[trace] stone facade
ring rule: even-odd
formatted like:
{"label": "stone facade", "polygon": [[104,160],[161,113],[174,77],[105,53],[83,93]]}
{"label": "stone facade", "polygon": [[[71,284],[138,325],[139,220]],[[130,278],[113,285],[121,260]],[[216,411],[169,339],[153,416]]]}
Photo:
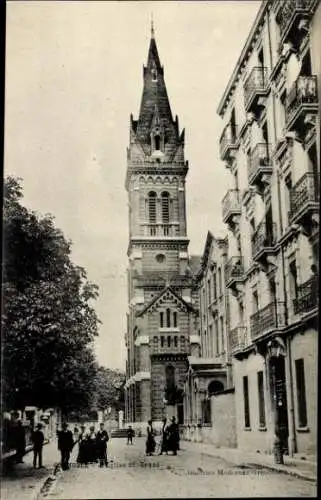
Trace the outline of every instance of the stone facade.
{"label": "stone facade", "polygon": [[316,453],[317,367],[318,336],[317,331],[318,299],[320,140],[320,111],[318,93],[321,78],[319,53],[321,27],[320,0],[291,1],[269,1],[263,2],[237,64],[219,105],[218,112],[225,124],[220,141],[220,157],[231,173],[231,184],[222,202],[222,216],[228,228],[228,258],[226,266],[226,285],[229,291],[230,317],[230,345],[234,360],[234,373],[237,416],[237,434],[239,446],[253,450],[310,453]]}
{"label": "stone facade", "polygon": [[125,421],[137,428],[152,418],[157,426],[164,416],[177,415],[179,421],[183,422],[183,379],[187,366],[187,357],[191,354],[198,354],[200,341],[197,335],[198,327],[198,294],[195,273],[199,265],[199,259],[188,255],[188,240],[186,232],[185,181],[188,170],[188,163],[184,158],[184,131],[179,131],[178,118],[173,119],[164,79],[164,69],[161,65],[154,36],[152,32],[147,64],[143,71],[144,85],[138,120],[130,119],[130,142],[127,152],[127,167],[126,186],[129,201],[128,292],[129,305],[126,338],[127,353],[126,376]]}

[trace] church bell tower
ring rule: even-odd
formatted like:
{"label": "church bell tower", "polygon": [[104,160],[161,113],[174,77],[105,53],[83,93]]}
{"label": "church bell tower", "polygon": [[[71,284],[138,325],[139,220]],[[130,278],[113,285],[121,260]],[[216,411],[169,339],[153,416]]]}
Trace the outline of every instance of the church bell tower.
{"label": "church bell tower", "polygon": [[198,336],[194,334],[197,329],[197,292],[194,274],[195,262],[189,256],[186,223],[185,182],[189,164],[184,157],[184,130],[180,132],[178,117],[173,118],[164,79],[164,69],[161,64],[152,26],[147,62],[143,69],[143,91],[138,119],[130,118],[130,142],[127,151],[127,164],[126,187],[128,194],[129,220],[128,271],[128,306],[126,341],[127,351],[125,420],[132,425],[144,423],[150,418],[159,423],[164,416],[175,416],[182,422],[183,400],[183,381],[187,363],[187,356],[191,354],[198,355],[199,345]]}

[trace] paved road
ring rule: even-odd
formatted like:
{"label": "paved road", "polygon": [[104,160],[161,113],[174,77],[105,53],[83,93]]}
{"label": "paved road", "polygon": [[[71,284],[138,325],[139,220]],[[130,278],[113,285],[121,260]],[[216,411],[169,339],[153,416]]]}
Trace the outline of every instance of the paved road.
{"label": "paved road", "polygon": [[[239,468],[228,464],[220,459],[206,456],[201,453],[181,450],[178,456],[168,456],[144,457],[144,439],[138,439],[133,446],[127,446],[124,439],[113,439],[109,444],[108,454],[114,457],[114,461],[108,469],[92,465],[87,468],[72,467],[69,471],[61,472],[52,491],[45,497],[50,500],[108,498],[185,498],[192,497],[196,498],[207,497],[291,497],[316,496],[316,487],[314,483],[298,479],[293,477],[267,471]],[[76,460],[74,455],[72,461]]]}

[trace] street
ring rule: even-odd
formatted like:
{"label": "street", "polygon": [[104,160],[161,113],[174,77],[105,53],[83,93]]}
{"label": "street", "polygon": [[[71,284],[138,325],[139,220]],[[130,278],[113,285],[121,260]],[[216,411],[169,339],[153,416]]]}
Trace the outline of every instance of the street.
{"label": "street", "polygon": [[265,470],[258,470],[233,466],[218,458],[210,457],[198,452],[184,451],[184,441],[178,456],[144,456],[144,438],[136,439],[133,446],[127,446],[124,439],[115,439],[110,441],[108,449],[110,460],[109,468],[100,468],[96,464],[81,468],[77,467],[76,462],[77,446],[71,458],[71,469],[67,471],[58,473],[57,480],[52,488],[41,498],[60,499],[121,498],[141,498],[236,497],[291,497],[316,496],[316,484],[293,477]]}

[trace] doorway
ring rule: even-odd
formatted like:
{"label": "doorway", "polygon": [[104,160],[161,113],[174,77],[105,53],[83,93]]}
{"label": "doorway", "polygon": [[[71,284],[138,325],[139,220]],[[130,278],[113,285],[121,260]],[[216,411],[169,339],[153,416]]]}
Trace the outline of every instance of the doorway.
{"label": "doorway", "polygon": [[277,357],[273,357],[270,359],[271,377],[271,394],[274,400],[275,404],[276,419],[275,423],[276,427],[275,431],[279,438],[281,449],[283,454],[288,454],[288,435],[289,437],[288,420],[287,402],[286,385],[285,362],[285,357],[281,355]]}

